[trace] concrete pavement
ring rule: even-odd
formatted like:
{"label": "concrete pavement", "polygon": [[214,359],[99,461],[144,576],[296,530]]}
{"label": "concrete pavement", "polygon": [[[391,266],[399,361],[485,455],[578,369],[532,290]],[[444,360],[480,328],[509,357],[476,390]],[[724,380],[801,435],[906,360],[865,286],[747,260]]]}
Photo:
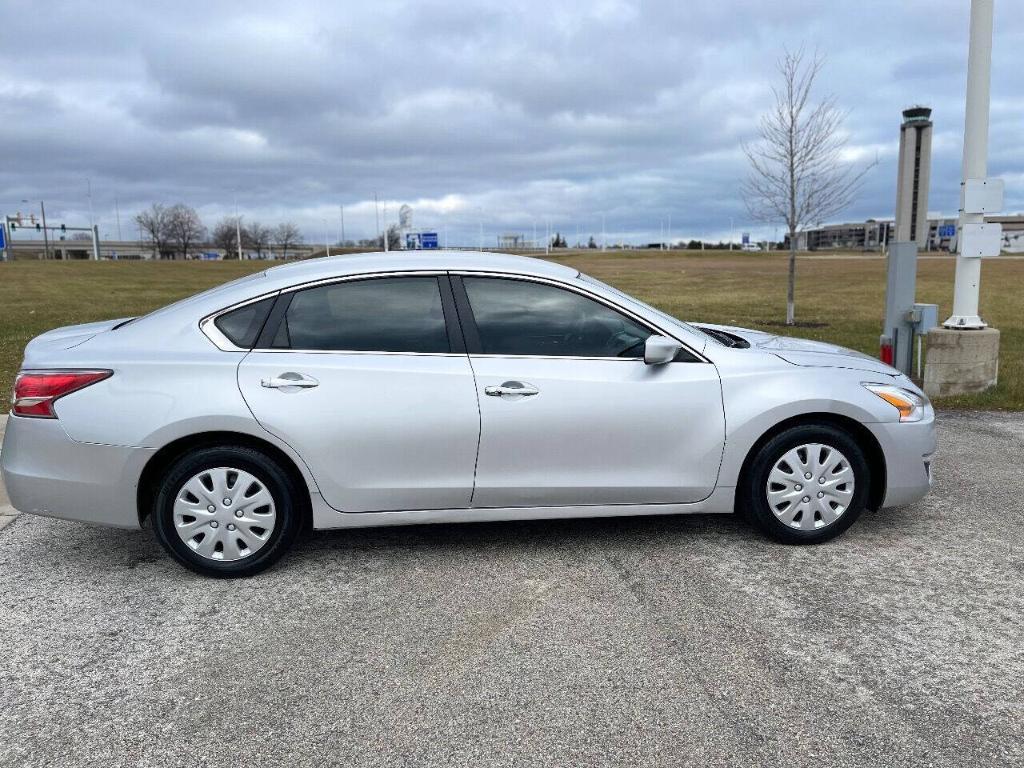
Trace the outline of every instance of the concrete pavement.
{"label": "concrete pavement", "polygon": [[0,766],[685,766],[1003,766],[1024,763],[1024,481],[1016,458],[1024,452],[1024,414],[942,414],[935,492],[919,505],[868,515],[836,542],[809,549],[770,544],[730,516],[438,526],[314,534],[274,570],[247,581],[206,580],[176,567],[147,532],[117,531],[23,515],[0,533]]}

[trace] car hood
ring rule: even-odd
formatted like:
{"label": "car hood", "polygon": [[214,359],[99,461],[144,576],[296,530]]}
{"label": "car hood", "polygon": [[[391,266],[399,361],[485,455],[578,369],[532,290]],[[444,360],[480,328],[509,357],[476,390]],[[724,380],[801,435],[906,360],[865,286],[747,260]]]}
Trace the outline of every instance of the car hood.
{"label": "car hood", "polygon": [[774,354],[778,357],[794,365],[808,367],[832,367],[856,370],[896,377],[901,375],[899,371],[875,358],[854,350],[826,342],[781,336],[761,331],[732,326],[717,325],[702,323],[699,325],[719,330],[738,336],[748,342],[752,349]]}

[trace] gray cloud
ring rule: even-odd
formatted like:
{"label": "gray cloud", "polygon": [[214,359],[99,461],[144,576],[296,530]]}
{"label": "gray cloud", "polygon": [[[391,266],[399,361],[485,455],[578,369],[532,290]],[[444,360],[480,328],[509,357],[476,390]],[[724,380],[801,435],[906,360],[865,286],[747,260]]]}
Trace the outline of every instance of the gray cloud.
{"label": "gray cloud", "polygon": [[[23,0],[8,3],[0,39],[0,141],[5,150],[0,175],[0,206],[10,213],[22,198],[45,198],[54,217],[78,224],[87,218],[86,177],[92,182],[94,208],[104,234],[113,235],[115,197],[124,221],[149,202],[189,202],[211,223],[237,205],[248,218],[297,221],[311,238],[321,238],[325,224],[336,237],[339,204],[345,205],[348,236],[370,236],[374,227],[372,196],[378,191],[393,216],[402,201],[414,205],[418,224],[447,229],[451,242],[476,243],[481,221],[489,243],[497,232],[559,229],[572,237],[599,231],[602,213],[613,237],[649,239],[670,216],[676,237],[721,237],[731,228],[774,234],[749,222],[737,190],[746,170],[738,145],[753,136],[757,115],[769,102],[774,60],[783,46],[817,48],[829,56],[820,84],[848,110],[849,141],[863,160],[880,159],[848,217],[888,215],[893,210],[898,113],[912,102],[932,105],[936,124],[932,209],[953,212],[958,198],[968,7],[958,0],[893,2],[727,1],[714,3],[646,2],[423,2],[327,3],[296,2],[48,3],[46,12]],[[1017,51],[1024,49],[1024,19],[1004,2],[997,6],[991,142],[991,170],[1008,178],[1008,208],[1024,210],[1024,155],[1019,151],[1024,104]]]}

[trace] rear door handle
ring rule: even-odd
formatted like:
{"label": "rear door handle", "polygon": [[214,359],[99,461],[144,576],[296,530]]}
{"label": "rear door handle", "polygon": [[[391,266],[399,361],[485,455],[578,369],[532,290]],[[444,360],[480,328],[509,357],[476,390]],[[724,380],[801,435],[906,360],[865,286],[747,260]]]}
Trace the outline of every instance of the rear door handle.
{"label": "rear door handle", "polygon": [[261,387],[279,389],[288,387],[309,388],[315,387],[319,384],[318,380],[295,373],[288,372],[278,377],[266,378],[261,380]]}
{"label": "rear door handle", "polygon": [[508,381],[499,386],[488,386],[484,388],[485,395],[498,397],[505,396],[530,396],[539,394],[539,390],[531,385],[522,382],[514,381]]}

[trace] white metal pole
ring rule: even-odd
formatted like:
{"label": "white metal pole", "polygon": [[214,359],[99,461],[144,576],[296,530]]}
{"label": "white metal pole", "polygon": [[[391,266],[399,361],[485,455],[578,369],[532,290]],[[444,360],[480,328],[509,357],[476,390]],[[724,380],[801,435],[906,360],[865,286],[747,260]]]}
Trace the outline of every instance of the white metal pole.
{"label": "white metal pole", "polygon": [[119,242],[122,241],[122,234],[120,218],[119,211],[119,204],[118,199],[119,198],[115,197],[115,211],[118,239]]}
{"label": "white metal pole", "polygon": [[383,208],[384,227],[383,234],[383,241],[384,251],[387,252],[389,251],[389,228],[387,222],[387,207],[386,202]]}
{"label": "white metal pole", "polygon": [[341,235],[341,245],[344,246],[346,238],[345,235],[344,207],[343,205],[339,205],[340,211]]}
{"label": "white metal pole", "polygon": [[90,227],[95,227],[95,221],[93,209],[93,205],[91,191],[91,179],[87,177],[87,195],[89,207],[90,217]]}
{"label": "white metal pole", "polygon": [[602,214],[602,246],[601,250],[604,251],[606,250],[606,225],[605,214]]}
{"label": "white metal pole", "polygon": [[[987,159],[989,124],[991,58],[993,23],[993,0],[972,0],[971,9],[962,174],[964,185],[970,179],[984,179],[987,175]],[[953,314],[943,323],[946,328],[977,329],[987,327],[979,315],[979,290],[982,259],[975,257],[965,257],[962,252],[964,225],[971,223],[983,223],[985,215],[960,212],[955,280]]]}
{"label": "white metal pole", "polygon": [[325,246],[326,256],[329,257],[331,256],[329,245],[329,231],[328,222],[326,218],[324,219],[325,235]]}
{"label": "white metal pole", "polygon": [[382,236],[381,235],[380,226],[380,217],[379,210],[378,197],[376,192],[374,192],[375,213],[376,229],[378,237]]}
{"label": "white metal pole", "polygon": [[240,262],[243,258],[242,253],[242,245],[240,225],[240,218],[238,214],[237,194],[234,201],[235,205],[236,233],[236,237],[237,255]]}

